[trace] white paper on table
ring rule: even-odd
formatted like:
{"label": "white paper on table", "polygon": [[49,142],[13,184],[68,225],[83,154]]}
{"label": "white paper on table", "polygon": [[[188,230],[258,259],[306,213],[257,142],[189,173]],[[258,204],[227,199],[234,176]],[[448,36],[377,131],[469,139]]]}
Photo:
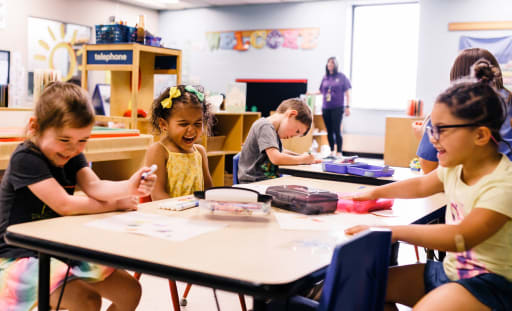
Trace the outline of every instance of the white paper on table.
{"label": "white paper on table", "polygon": [[175,241],[184,241],[199,235],[221,229],[227,225],[223,224],[178,218],[167,217],[160,215],[136,212],[128,212],[98,220],[92,221],[85,225],[89,226],[112,231],[139,234]]}
{"label": "white paper on table", "polygon": [[273,212],[278,222],[281,229],[288,230],[305,230],[328,231],[341,231],[356,225],[361,224],[372,226],[381,226],[386,224],[383,220],[373,215],[365,214],[342,213],[318,215],[306,215],[295,213],[287,213]]}

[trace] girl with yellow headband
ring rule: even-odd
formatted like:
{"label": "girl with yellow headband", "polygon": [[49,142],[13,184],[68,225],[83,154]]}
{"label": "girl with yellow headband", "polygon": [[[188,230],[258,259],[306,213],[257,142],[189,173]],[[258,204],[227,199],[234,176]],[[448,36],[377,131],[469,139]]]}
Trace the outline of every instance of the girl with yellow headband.
{"label": "girl with yellow headband", "polygon": [[157,200],[187,195],[191,194],[195,191],[200,191],[212,186],[212,180],[208,167],[208,162],[205,148],[196,142],[202,135],[210,120],[209,106],[205,101],[204,94],[202,88],[188,85],[178,85],[167,89],[153,102],[152,117],[152,123],[155,130],[162,134],[159,141],[149,147],[146,158],[146,165],[156,164],[158,168],[156,172],[157,179],[151,195],[152,200]]}

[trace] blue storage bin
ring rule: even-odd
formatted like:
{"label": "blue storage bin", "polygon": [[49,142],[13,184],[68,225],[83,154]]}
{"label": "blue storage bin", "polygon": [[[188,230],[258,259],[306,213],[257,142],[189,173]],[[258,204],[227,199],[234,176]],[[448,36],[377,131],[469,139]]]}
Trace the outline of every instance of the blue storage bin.
{"label": "blue storage bin", "polygon": [[145,45],[156,46],[156,47],[160,47],[160,45],[161,37],[153,36],[145,36]]}
{"label": "blue storage bin", "polygon": [[111,24],[107,25],[95,25],[96,35],[96,44],[109,43],[123,43],[127,42],[128,27],[124,25],[116,24]]}
{"label": "blue storage bin", "polygon": [[322,162],[322,168],[324,172],[329,172],[342,174],[346,174],[348,173],[347,168],[352,165],[357,165],[357,163],[337,163],[330,161],[324,161],[326,162]]}
{"label": "blue storage bin", "polygon": [[352,165],[347,168],[347,172],[350,174],[369,177],[389,177],[393,175],[394,173],[394,169],[389,168],[389,166],[379,166],[364,164],[356,164]]}

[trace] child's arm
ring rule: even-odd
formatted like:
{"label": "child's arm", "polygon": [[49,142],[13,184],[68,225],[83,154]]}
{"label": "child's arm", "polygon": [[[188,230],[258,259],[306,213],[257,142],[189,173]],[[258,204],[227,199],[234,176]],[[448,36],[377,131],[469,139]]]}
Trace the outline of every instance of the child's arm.
{"label": "child's arm", "polygon": [[321,160],[317,160],[313,155],[309,154],[297,155],[298,156],[290,155],[281,152],[276,148],[267,148],[265,151],[270,161],[275,165],[285,165],[308,164],[317,163]]}
{"label": "child's arm", "polygon": [[212,177],[211,177],[208,165],[208,160],[205,148],[201,145],[197,144],[196,146],[202,157],[202,167],[204,182],[204,188],[205,190],[212,187],[213,186]]}
{"label": "child's arm", "polygon": [[166,163],[168,158],[168,153],[160,143],[155,143],[151,145],[147,151],[146,156],[145,165],[150,166],[156,164],[158,167],[155,173],[157,177],[156,178],[155,184],[151,193],[151,197],[153,201],[170,198],[170,194],[166,191],[168,182],[167,171]]}
{"label": "child's arm", "polygon": [[[444,251],[459,252],[471,249],[484,241],[500,230],[505,223],[511,220],[509,216],[484,208],[474,208],[460,223],[455,225],[449,224],[393,226],[387,228],[392,229],[392,238],[394,242],[398,240],[424,247]],[[361,225],[347,229],[345,232],[350,235],[366,230],[369,226]]]}
{"label": "child's arm", "polygon": [[282,153],[289,155],[296,156],[301,155],[297,153],[287,149],[283,148]]}
{"label": "child's arm", "polygon": [[366,200],[374,200],[380,198],[420,198],[429,196],[444,191],[444,187],[443,184],[437,175],[437,171],[434,171],[429,174],[396,182],[373,188],[367,191],[355,194],[352,199],[361,201]]}
{"label": "child's arm", "polygon": [[31,192],[53,210],[60,215],[65,216],[81,214],[91,214],[119,210],[136,210],[138,201],[136,196],[126,197],[120,200],[99,201],[93,198],[86,196],[77,196],[69,195],[59,183],[53,178],[49,178],[28,186]]}
{"label": "child's arm", "polygon": [[96,174],[88,167],[84,167],[77,172],[77,183],[80,187],[88,196],[101,201],[115,200],[132,195],[139,196],[145,196],[149,194],[155,182],[156,176],[152,174],[142,180],[142,173],[149,171],[149,168],[143,167],[133,174],[128,180],[120,181],[116,181],[100,180]]}

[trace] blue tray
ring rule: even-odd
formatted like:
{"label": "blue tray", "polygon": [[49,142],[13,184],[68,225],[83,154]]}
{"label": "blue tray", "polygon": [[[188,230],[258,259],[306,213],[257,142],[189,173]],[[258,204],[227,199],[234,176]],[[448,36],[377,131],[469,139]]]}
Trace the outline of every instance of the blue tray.
{"label": "blue tray", "polygon": [[355,164],[347,167],[347,173],[350,174],[368,177],[391,177],[394,173],[394,169],[389,168],[389,166],[379,166],[364,164]]}
{"label": "blue tray", "polygon": [[337,163],[325,161],[326,162],[322,162],[322,168],[324,172],[329,172],[343,174],[347,174],[347,168],[350,166],[357,165],[357,163]]}

